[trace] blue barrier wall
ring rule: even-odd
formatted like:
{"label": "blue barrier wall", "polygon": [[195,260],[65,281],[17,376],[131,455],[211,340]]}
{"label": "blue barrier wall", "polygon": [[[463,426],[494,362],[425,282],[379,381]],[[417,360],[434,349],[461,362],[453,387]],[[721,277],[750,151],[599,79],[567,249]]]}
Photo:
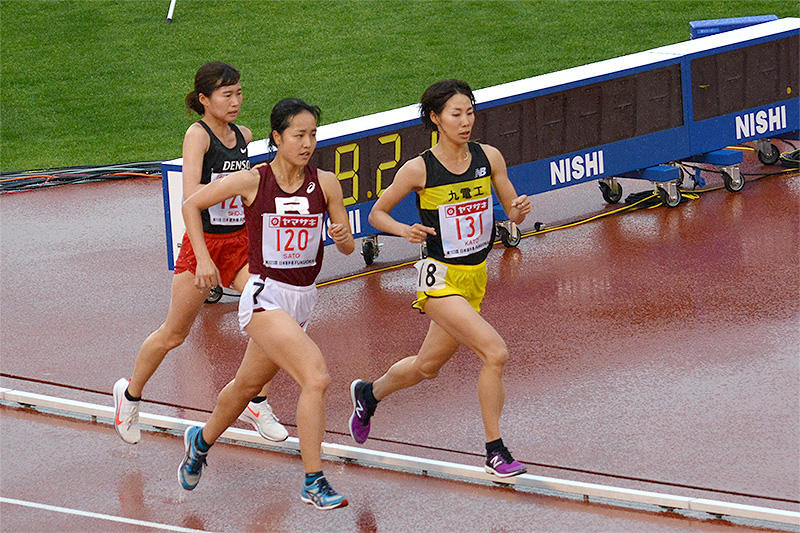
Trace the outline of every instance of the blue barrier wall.
{"label": "blue barrier wall", "polygon": [[[510,177],[519,193],[536,194],[598,179],[617,176],[648,167],[683,159],[745,141],[779,136],[800,128],[800,18],[787,18],[475,91],[478,113],[473,139],[497,146],[507,159]],[[366,219],[377,197],[389,184],[399,166],[435,143],[435,138],[422,127],[414,105],[319,127],[317,149],[311,164],[334,171],[340,180],[355,237],[374,236],[377,232]],[[169,268],[172,268],[183,228],[180,212],[180,158],[162,163]],[[409,223],[418,220],[412,197],[408,197],[393,210],[393,216]],[[253,164],[272,158],[265,139],[249,145],[249,153]]]}

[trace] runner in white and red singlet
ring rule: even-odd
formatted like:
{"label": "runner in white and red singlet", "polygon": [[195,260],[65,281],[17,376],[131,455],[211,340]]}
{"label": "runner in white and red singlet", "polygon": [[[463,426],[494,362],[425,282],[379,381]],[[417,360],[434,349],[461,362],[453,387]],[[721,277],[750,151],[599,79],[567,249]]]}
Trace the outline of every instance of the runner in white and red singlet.
{"label": "runner in white and red singlet", "polygon": [[325,425],[325,398],[330,378],[321,350],[305,332],[316,301],[315,280],[323,262],[324,213],[330,217],[328,232],[340,253],[351,254],[354,245],[338,179],[335,174],[307,166],[316,146],[316,133],[320,110],[298,99],[284,99],[272,109],[270,144],[278,148],[275,157],[269,164],[231,174],[209,185],[186,200],[183,209],[188,234],[198,260],[196,283],[199,288],[211,287],[219,276],[202,239],[202,210],[230,196],[240,195],[243,201],[249,241],[249,279],[242,293],[239,306],[239,325],[250,337],[245,355],[233,381],[220,392],[214,411],[205,427],[188,427],[184,439],[186,452],[177,474],[183,489],[193,490],[199,481],[209,448],[234,421],[253,395],[273,377],[272,366],[282,368],[297,382],[301,390],[297,408],[297,427],[306,478],[301,490],[302,500],[324,510],[347,505],[347,500],[335,492],[322,473],[321,446]]}

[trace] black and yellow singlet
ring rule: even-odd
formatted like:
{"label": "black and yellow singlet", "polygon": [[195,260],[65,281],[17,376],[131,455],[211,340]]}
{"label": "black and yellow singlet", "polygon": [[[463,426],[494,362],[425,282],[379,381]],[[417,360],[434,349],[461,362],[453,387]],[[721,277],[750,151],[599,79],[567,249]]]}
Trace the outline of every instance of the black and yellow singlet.
{"label": "black and yellow singlet", "polygon": [[423,191],[417,194],[417,207],[422,225],[435,228],[437,235],[427,235],[426,244],[428,257],[450,264],[477,265],[485,260],[494,241],[493,203],[491,189],[491,166],[485,153],[477,142],[469,142],[468,147],[472,156],[470,165],[464,173],[457,175],[447,170],[429,149],[421,154],[426,166],[426,182]]}

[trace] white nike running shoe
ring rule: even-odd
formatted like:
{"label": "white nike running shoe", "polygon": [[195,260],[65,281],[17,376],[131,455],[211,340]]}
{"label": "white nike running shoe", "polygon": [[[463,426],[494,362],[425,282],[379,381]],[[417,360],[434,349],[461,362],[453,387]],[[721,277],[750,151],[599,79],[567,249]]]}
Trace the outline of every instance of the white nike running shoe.
{"label": "white nike running shoe", "polygon": [[124,442],[131,444],[135,444],[140,441],[141,434],[139,426],[139,401],[128,401],[125,396],[125,392],[128,386],[129,380],[121,377],[114,385],[113,390],[113,394],[115,405],[115,413],[114,426],[117,433]]}
{"label": "white nike running shoe", "polygon": [[270,405],[266,400],[259,403],[250,402],[238,418],[243,421],[250,423],[259,434],[265,439],[276,442],[280,442],[286,440],[288,436],[288,432],[284,426],[279,423],[279,419],[275,416]]}

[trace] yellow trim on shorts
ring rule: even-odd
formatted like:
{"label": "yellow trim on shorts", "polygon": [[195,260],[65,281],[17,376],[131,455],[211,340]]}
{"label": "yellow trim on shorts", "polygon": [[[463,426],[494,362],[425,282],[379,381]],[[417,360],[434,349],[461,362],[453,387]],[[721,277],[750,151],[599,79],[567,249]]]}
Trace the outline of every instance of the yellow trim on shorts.
{"label": "yellow trim on shorts", "polygon": [[[481,304],[485,294],[487,273],[486,275],[486,260],[476,265],[466,265],[445,263],[431,258],[428,259],[447,266],[447,273],[445,277],[446,286],[444,288],[431,291],[419,292],[418,290],[416,299],[412,302],[412,308],[416,309],[423,314],[425,313],[424,309],[425,303],[429,298],[440,298],[450,296],[462,296],[478,314],[481,310]],[[472,287],[459,287],[457,284],[471,277],[475,279],[475,273],[480,275],[482,270],[483,277],[483,282],[479,287],[474,282]],[[460,278],[454,281],[451,276],[451,272],[455,273],[455,277]]]}

